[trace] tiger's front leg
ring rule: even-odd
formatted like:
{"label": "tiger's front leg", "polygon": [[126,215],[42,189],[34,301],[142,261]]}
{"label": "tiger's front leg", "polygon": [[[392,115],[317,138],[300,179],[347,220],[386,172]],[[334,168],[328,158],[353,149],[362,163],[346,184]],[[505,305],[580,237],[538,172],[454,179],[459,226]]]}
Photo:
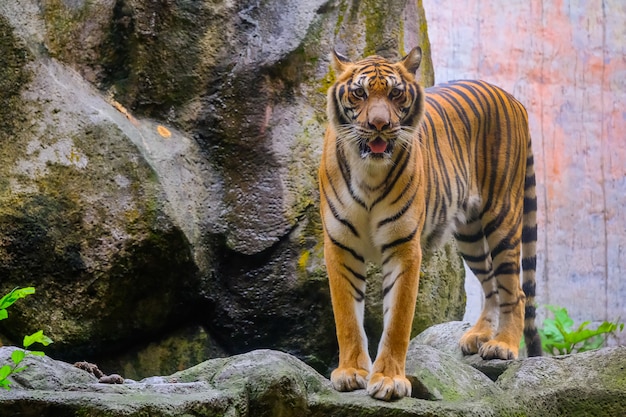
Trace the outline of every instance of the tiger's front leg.
{"label": "tiger's front leg", "polygon": [[[394,246],[388,248],[383,254],[383,298],[384,328],[378,351],[377,357],[374,363],[367,388],[368,394],[375,398],[385,400],[400,398],[411,395],[411,385],[405,374],[405,364],[419,283],[419,274],[422,255],[418,237],[408,243],[401,240],[393,242]],[[396,247],[397,242],[403,242]]]}
{"label": "tiger's front leg", "polygon": [[334,388],[339,391],[349,391],[366,388],[371,362],[367,347],[367,338],[363,327],[364,303],[366,284],[365,279],[366,269],[364,260],[356,257],[350,252],[333,243],[329,237],[325,236],[324,252],[329,280],[333,310],[339,347],[339,365],[331,374],[331,381]]}

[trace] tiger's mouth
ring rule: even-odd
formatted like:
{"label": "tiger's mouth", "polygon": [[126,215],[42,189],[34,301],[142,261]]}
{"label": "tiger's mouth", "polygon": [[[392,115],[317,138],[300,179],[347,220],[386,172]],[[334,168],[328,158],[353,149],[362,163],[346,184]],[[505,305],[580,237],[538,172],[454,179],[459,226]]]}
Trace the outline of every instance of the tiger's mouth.
{"label": "tiger's mouth", "polygon": [[378,158],[382,158],[387,157],[391,155],[393,150],[394,142],[390,140],[386,140],[380,137],[377,137],[373,140],[368,141],[366,140],[361,140],[359,144],[361,158],[365,159],[365,158],[369,157]]}

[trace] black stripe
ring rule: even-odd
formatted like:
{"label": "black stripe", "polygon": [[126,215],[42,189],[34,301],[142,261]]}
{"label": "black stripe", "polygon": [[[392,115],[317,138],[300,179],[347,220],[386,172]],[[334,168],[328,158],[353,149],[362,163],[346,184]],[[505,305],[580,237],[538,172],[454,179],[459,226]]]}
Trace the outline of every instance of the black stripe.
{"label": "black stripe", "polygon": [[535,297],[536,288],[536,284],[533,282],[524,282],[522,286],[523,291],[526,296],[529,297]]}
{"label": "black stripe", "polygon": [[[344,95],[345,89],[344,85],[334,87],[332,95],[333,99],[334,111],[338,118],[339,124],[349,124],[350,120],[347,117],[343,111],[343,107],[339,101],[340,97]],[[338,90],[339,87],[339,92]]]}
{"label": "black stripe", "polygon": [[520,245],[518,240],[511,241],[509,237],[505,236],[491,251],[492,259],[496,259],[498,255],[505,251],[513,250]]}
{"label": "black stripe", "polygon": [[493,271],[491,270],[474,268],[470,267],[471,271],[476,275],[487,275],[491,273]]}
{"label": "black stripe", "polygon": [[462,254],[463,258],[468,262],[481,263],[485,261],[490,255],[489,253],[485,253],[485,254],[475,256],[466,254]]}
{"label": "black stripe", "polygon": [[[497,286],[498,290],[503,290],[510,295],[514,294],[513,293],[512,291],[505,287],[501,285],[499,285]],[[502,304],[501,305],[502,307]]]}
{"label": "black stripe", "polygon": [[[404,160],[401,166],[397,165],[393,166],[399,168],[395,176],[392,180],[388,185],[384,192],[373,202],[369,209],[371,210],[374,206],[386,198],[393,189],[397,182],[404,172],[411,158],[411,151],[409,147],[409,150],[400,154],[400,157],[405,156]],[[392,169],[387,176],[384,182],[387,182],[388,179],[395,170]]]}
{"label": "black stripe", "polygon": [[458,241],[466,243],[476,243],[483,240],[484,235],[481,229],[478,232],[472,235],[467,235],[458,233],[458,232],[454,234],[455,239]]}
{"label": "black stripe", "polygon": [[338,193],[330,175],[328,171],[328,166],[326,166],[325,169],[325,174],[329,184],[330,184],[333,194],[335,198],[339,203],[340,205],[344,205]]}
{"label": "black stripe", "polygon": [[497,276],[502,275],[518,275],[520,271],[520,266],[518,263],[510,262],[506,262],[501,264],[494,270],[494,274]]}
{"label": "black stripe", "polygon": [[524,214],[526,214],[533,211],[537,211],[537,198],[535,197],[524,197],[523,206],[523,210]]}
{"label": "black stripe", "polygon": [[390,204],[390,206],[392,206],[398,202],[404,195],[408,189],[409,189],[413,182],[415,177],[415,173],[412,173],[408,181],[403,189],[396,198]]}
{"label": "black stripe", "polygon": [[398,279],[398,277],[396,277],[391,284],[383,288],[383,298],[391,291]]}
{"label": "black stripe", "polygon": [[366,276],[363,275],[355,271],[351,268],[345,264],[342,264],[343,267],[347,270],[356,278],[362,281],[366,281]]}
{"label": "black stripe", "polygon": [[507,307],[512,307],[518,305],[520,301],[520,299],[519,297],[516,301],[507,303],[500,303],[499,306],[500,308]]}
{"label": "black stripe", "polygon": [[381,252],[385,252],[387,250],[405,243],[409,242],[413,240],[416,234],[418,229],[417,230],[417,226],[408,236],[400,238],[387,244],[382,245],[381,250]]}
{"label": "black stripe", "polygon": [[491,234],[501,229],[502,223],[504,222],[506,215],[510,208],[506,204],[499,212],[495,218],[484,226],[484,234],[488,239],[491,235]]}
{"label": "black stripe", "polygon": [[415,192],[404,206],[398,212],[391,216],[379,222],[377,227],[379,228],[383,226],[388,223],[393,222],[399,219],[402,215],[406,213],[411,206],[415,198],[416,194]]}
{"label": "black stripe", "polygon": [[329,198],[326,192],[325,188],[322,183],[322,191],[328,205],[334,218],[349,229],[355,237],[359,238],[360,237],[358,232],[352,223],[346,219],[341,217],[338,211],[332,202]]}
{"label": "black stripe", "polygon": [[480,280],[481,284],[483,284],[490,281],[495,278],[495,275],[492,273],[491,273],[484,278],[485,279]]}
{"label": "black stripe", "polygon": [[496,290],[490,292],[485,295],[485,298],[488,299],[498,294],[498,291]]}
{"label": "black stripe", "polygon": [[342,274],[342,277],[347,280],[352,287],[356,293],[356,296],[353,295],[353,299],[354,297],[357,302],[362,302],[365,298],[365,292],[360,289],[346,276]]}
{"label": "black stripe", "polygon": [[522,241],[523,243],[532,242],[536,242],[537,240],[537,225],[532,225],[534,226],[524,226],[522,230]]}
{"label": "black stripe", "polygon": [[[444,153],[440,149],[439,142],[448,138],[452,138],[454,130],[450,127],[450,121],[446,113],[440,103],[433,99],[434,100],[429,100],[431,107],[438,115],[441,122],[439,125],[443,125],[445,130],[445,134],[439,141],[437,137],[436,130],[433,128],[431,132],[431,139],[430,144],[433,148],[433,152],[430,152],[431,157],[434,156],[437,160],[437,166],[441,167],[445,167]],[[438,195],[442,194],[448,199],[445,201],[450,201],[452,197],[451,179],[449,173],[442,169],[438,169],[437,174],[442,178],[437,182],[439,191],[443,186],[443,193],[437,193]],[[424,116],[429,120],[430,124],[434,127],[434,121],[429,113]],[[440,212],[445,208],[445,204],[441,204],[441,208],[436,212]]]}
{"label": "black stripe", "polygon": [[536,256],[529,256],[531,257],[523,258],[522,261],[522,268],[525,272],[526,271],[536,270]]}
{"label": "black stripe", "polygon": [[364,208],[367,209],[366,205],[356,194],[352,186],[351,179],[351,172],[350,168],[345,159],[345,156],[340,148],[337,148],[337,153],[336,157],[339,164],[340,171],[345,184],[348,190],[350,195],[355,202]]}
{"label": "black stripe", "polygon": [[349,247],[344,245],[329,235],[329,237],[332,243],[336,246],[345,251],[349,253],[357,260],[361,262],[365,262],[365,260],[363,256],[358,253],[353,249]]}

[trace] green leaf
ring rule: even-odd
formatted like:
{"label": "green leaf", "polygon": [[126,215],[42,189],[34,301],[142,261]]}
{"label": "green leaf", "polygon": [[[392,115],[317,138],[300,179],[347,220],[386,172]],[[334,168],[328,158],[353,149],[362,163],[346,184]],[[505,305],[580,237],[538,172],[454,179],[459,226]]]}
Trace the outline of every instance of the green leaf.
{"label": "green leaf", "polygon": [[549,309],[553,312],[555,319],[556,323],[560,325],[564,329],[568,331],[574,323],[573,319],[569,315],[566,308],[560,308],[553,306]]}
{"label": "green leaf", "polygon": [[11,355],[11,358],[15,364],[16,365],[17,365],[22,361],[26,354],[24,351],[20,350],[14,350]]}
{"label": "green leaf", "polygon": [[4,380],[5,379],[11,374],[12,368],[12,367],[8,365],[5,365],[0,368],[0,380]]}
{"label": "green leaf", "polygon": [[8,318],[8,313],[6,309],[0,309],[0,320],[2,320]]}
{"label": "green leaf", "polygon": [[19,299],[35,293],[35,287],[27,287],[25,288],[16,288],[0,299],[0,309],[5,309],[11,305]]}
{"label": "green leaf", "polygon": [[586,321],[582,323],[581,323],[576,331],[579,332],[585,330],[585,328],[592,322],[590,321]]}
{"label": "green leaf", "polygon": [[41,351],[29,351],[29,354],[36,356],[43,357],[45,356],[45,353]]}
{"label": "green leaf", "polygon": [[25,336],[24,339],[23,343],[24,347],[28,347],[34,343],[40,343],[45,346],[47,346],[51,343],[53,343],[53,341],[48,337],[43,334],[43,330],[39,330],[41,331],[36,332],[29,336]]}
{"label": "green leaf", "polygon": [[583,352],[600,348],[605,343],[605,339],[599,336],[596,336],[592,338],[584,341],[582,346],[581,346],[576,350],[579,352]]}
{"label": "green leaf", "polygon": [[611,333],[617,330],[618,326],[617,324],[606,321],[605,320],[597,329],[597,331],[601,333]]}

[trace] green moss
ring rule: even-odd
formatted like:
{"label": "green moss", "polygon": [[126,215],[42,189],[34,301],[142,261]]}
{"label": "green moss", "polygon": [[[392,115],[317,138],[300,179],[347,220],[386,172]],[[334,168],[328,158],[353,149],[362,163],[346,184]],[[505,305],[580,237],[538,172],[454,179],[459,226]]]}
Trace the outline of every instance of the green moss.
{"label": "green moss", "polygon": [[[5,17],[0,15],[0,127],[0,140],[3,144],[0,148],[0,161],[5,154],[14,151],[15,145],[12,137],[16,132],[17,128],[24,120],[21,92],[30,82],[32,78],[32,72],[27,66],[32,57],[23,44],[13,33],[13,29]],[[0,189],[7,187],[6,176],[0,174]]]}
{"label": "green moss", "polygon": [[326,95],[331,86],[335,83],[336,79],[336,76],[334,70],[331,65],[329,65],[328,70],[328,71],[324,77],[320,80],[320,87],[316,90],[320,93]]}
{"label": "green moss", "polygon": [[420,16],[419,25],[419,32],[420,46],[422,49],[422,63],[419,69],[419,78],[422,84],[426,87],[433,86],[435,82],[434,73],[432,64],[431,47],[428,35],[427,21],[425,15],[422,0],[417,1],[418,15]]}
{"label": "green moss", "polygon": [[385,34],[383,29],[388,19],[388,6],[385,1],[373,0],[361,1],[361,10],[365,19],[365,48],[363,52],[363,56],[367,56],[376,54],[378,49],[384,42],[384,38]]}
{"label": "green moss", "polygon": [[61,58],[66,58],[66,54],[72,49],[67,47],[77,41],[76,29],[79,22],[84,19],[89,3],[84,4],[82,8],[76,10],[68,9],[62,0],[46,0],[42,2],[43,17],[46,24],[46,43],[49,53],[53,56]]}
{"label": "green moss", "polygon": [[189,93],[202,90],[202,86],[214,81],[219,63],[216,57],[217,50],[227,42],[229,29],[223,26],[223,17],[217,8],[207,7],[204,2],[150,2],[141,4],[124,0],[117,0],[113,9],[113,15],[103,43],[98,46],[102,71],[101,86],[110,90],[118,101],[136,113],[164,119],[171,118],[171,109],[178,108],[193,98]]}
{"label": "green moss", "polygon": [[405,48],[404,35],[404,20],[400,19],[399,23],[398,36],[398,50],[401,57],[407,56],[407,52]]}
{"label": "green moss", "polygon": [[339,33],[342,27],[342,25],[344,21],[344,16],[348,8],[348,1],[346,0],[341,0],[339,4],[339,9],[334,31],[336,37]]}
{"label": "green moss", "polygon": [[[60,154],[57,160],[38,167],[37,155],[6,154],[6,166],[14,167],[19,160],[33,165],[30,175],[12,176],[12,187],[0,189],[0,223],[3,228],[0,239],[7,244],[0,245],[0,272],[2,289],[25,283],[36,287],[39,295],[28,308],[17,311],[7,335],[12,338],[28,332],[27,325],[41,328],[56,341],[47,350],[66,355],[72,354],[72,349],[98,343],[100,338],[120,334],[119,323],[124,322],[126,327],[142,331],[162,327],[173,308],[186,282],[179,277],[192,278],[195,272],[189,251],[189,245],[180,231],[172,226],[164,213],[159,189],[153,170],[138,155],[137,149],[124,138],[115,126],[103,124],[86,128],[72,137],[59,139],[51,128],[46,137],[41,139],[41,148],[51,147],[70,140],[74,145],[69,149],[55,147],[55,152],[69,152],[69,157]],[[14,141],[26,149],[25,140],[18,136]],[[129,305],[133,305],[133,314],[127,315]]]}

